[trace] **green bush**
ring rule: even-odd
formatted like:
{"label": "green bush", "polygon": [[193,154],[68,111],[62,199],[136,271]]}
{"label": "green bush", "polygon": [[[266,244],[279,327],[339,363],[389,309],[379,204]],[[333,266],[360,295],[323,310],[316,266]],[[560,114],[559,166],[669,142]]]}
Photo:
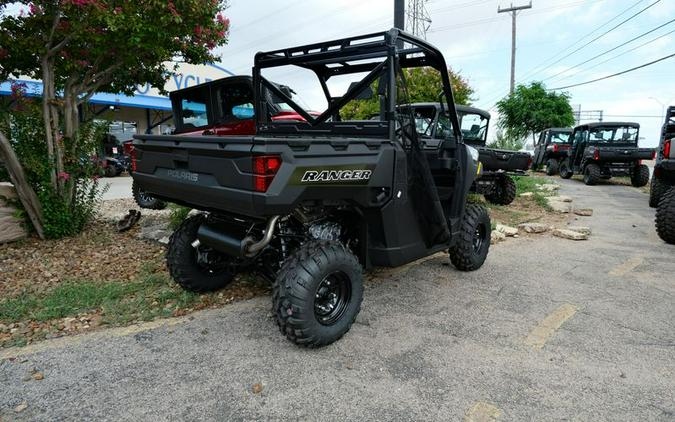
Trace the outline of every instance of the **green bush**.
{"label": "green bush", "polygon": [[[23,103],[22,110],[13,110],[8,119],[3,119],[3,127],[16,154],[24,169],[28,182],[35,191],[42,206],[45,236],[52,239],[72,236],[82,231],[94,216],[104,191],[98,181],[99,163],[92,159],[97,150],[106,127],[100,124],[88,123],[81,125],[76,144],[68,140],[64,140],[64,172],[58,175],[65,183],[66,194],[56,193],[51,184],[51,169],[45,139],[44,125],[39,107],[33,103]],[[0,181],[4,176],[0,170]]]}
{"label": "green bush", "polygon": [[174,204],[169,204],[170,209],[170,213],[169,226],[172,230],[176,230],[180,225],[188,216],[191,210],[191,208],[186,207]]}

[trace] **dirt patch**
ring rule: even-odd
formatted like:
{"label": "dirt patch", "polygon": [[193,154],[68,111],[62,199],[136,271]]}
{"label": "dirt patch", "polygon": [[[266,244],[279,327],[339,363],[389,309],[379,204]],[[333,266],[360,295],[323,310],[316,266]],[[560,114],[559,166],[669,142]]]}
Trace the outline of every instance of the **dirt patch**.
{"label": "dirt patch", "polygon": [[517,197],[511,205],[507,206],[489,206],[489,211],[493,224],[500,223],[510,226],[516,227],[520,224],[530,222],[534,222],[546,224],[550,226],[558,226],[563,225],[568,221],[569,216],[564,214],[552,212],[545,209],[531,198]]}

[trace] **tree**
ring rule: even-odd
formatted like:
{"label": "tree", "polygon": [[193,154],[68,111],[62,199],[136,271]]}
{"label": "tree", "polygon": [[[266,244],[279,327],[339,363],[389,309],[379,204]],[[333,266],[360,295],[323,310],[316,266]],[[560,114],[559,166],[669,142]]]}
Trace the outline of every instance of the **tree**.
{"label": "tree", "polygon": [[495,138],[488,146],[492,148],[507,150],[518,151],[522,149],[525,145],[525,141],[523,137],[515,135],[507,130],[501,129],[501,128],[497,130]]}
{"label": "tree", "polygon": [[[438,102],[439,94],[443,89],[441,77],[441,73],[432,67],[421,67],[404,69],[408,92],[399,91],[399,99],[410,103],[423,102]],[[375,96],[368,100],[356,100],[349,103],[341,110],[342,118],[347,119],[366,119],[379,112],[379,99]],[[455,103],[469,106],[473,100],[474,89],[470,86],[467,80],[458,73],[448,69]],[[371,88],[377,94],[377,81]]]}
{"label": "tree", "polygon": [[4,16],[0,22],[0,80],[6,80],[13,76],[24,75],[43,81],[42,110],[50,171],[49,183],[54,193],[70,204],[76,196],[77,178],[68,176],[78,167],[80,157],[75,155],[78,148],[79,106],[86,102],[97,92],[133,94],[136,85],[147,84],[162,89],[168,76],[175,70],[166,64],[177,58],[191,64],[199,64],[216,60],[211,50],[226,43],[229,20],[222,15],[226,5],[218,0],[149,0],[139,1],[117,0],[38,0],[28,1],[0,0],[0,7],[18,3],[24,8],[18,16]]}
{"label": "tree", "polygon": [[569,93],[558,93],[547,90],[542,82],[532,82],[529,86],[518,85],[515,92],[497,103],[497,108],[500,114],[499,127],[505,130],[509,136],[524,138],[531,135],[535,141],[535,134],[551,127],[571,127],[574,123],[574,114],[569,102]]}

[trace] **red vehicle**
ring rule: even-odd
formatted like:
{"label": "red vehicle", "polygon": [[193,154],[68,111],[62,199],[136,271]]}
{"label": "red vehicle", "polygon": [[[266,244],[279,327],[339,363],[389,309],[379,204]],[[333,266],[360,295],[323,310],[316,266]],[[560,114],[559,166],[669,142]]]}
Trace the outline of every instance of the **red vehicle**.
{"label": "red vehicle", "polygon": [[[254,117],[253,79],[248,76],[233,76],[178,90],[170,93],[175,130],[172,134],[182,136],[209,135],[223,136],[240,135],[255,135],[256,131]],[[275,95],[267,93],[267,106],[273,121],[305,121],[305,119]],[[163,209],[167,204],[147,194],[145,194],[135,183],[131,186],[134,197],[140,208]],[[135,167],[132,140],[124,144],[125,153],[131,157],[133,172]],[[288,86],[278,85],[281,91],[291,97],[295,94]]]}

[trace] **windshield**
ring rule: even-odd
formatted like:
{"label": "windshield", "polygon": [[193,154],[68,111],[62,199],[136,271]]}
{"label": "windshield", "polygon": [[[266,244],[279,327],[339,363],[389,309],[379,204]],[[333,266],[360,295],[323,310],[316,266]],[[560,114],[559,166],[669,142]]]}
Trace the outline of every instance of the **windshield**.
{"label": "windshield", "polygon": [[622,126],[618,127],[599,127],[590,129],[589,136],[589,143],[636,143],[638,136],[638,127]]}
{"label": "windshield", "polygon": [[550,143],[557,144],[561,144],[568,143],[572,134],[569,132],[552,132],[550,138]]}
{"label": "windshield", "polygon": [[472,113],[457,113],[460,120],[461,129],[463,136],[466,141],[482,141],[485,139],[488,122],[488,119],[480,115]]}

